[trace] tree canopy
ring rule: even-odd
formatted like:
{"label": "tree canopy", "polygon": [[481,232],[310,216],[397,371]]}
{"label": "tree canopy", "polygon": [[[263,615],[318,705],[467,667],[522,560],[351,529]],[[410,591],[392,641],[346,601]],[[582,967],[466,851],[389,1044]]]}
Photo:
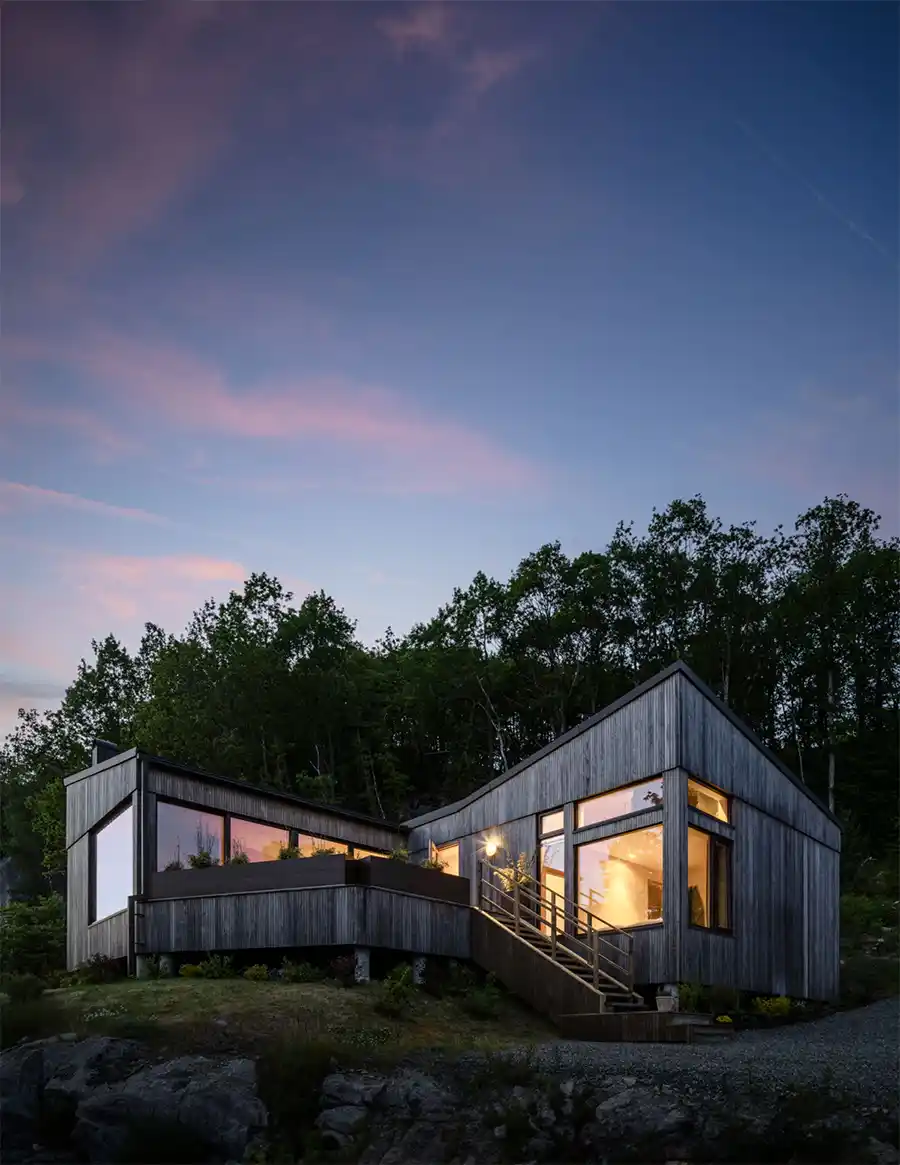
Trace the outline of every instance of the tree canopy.
{"label": "tree canopy", "polygon": [[257,572],[223,602],[205,602],[180,635],[149,624],[134,654],[112,636],[94,642],[57,711],[23,713],[0,749],[1,844],[35,890],[59,884],[64,869],[63,776],[87,765],[91,741],[98,736],[252,783],[264,784],[396,820],[463,796],[680,657],[690,665],[821,798],[831,800],[845,827],[846,870],[867,858],[896,866],[898,746],[900,738],[900,543],[879,536],[879,518],[842,494],[800,515],[792,532],[762,536],[752,522],[724,527],[700,497],[675,501],[652,516],[645,534],[620,523],[606,549],[567,557],[555,542],[527,556],[504,583],[480,573],[429,620],[399,638],[391,630],[372,648],[358,642],[354,621],[322,592],[296,603],[276,578]]}

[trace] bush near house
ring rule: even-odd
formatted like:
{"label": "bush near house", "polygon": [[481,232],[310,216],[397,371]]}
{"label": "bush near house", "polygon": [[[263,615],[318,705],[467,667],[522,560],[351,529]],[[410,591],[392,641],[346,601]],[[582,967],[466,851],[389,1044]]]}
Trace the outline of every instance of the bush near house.
{"label": "bush near house", "polygon": [[66,964],[66,939],[65,906],[61,895],[53,894],[29,901],[14,902],[0,909],[0,975],[20,975],[29,974],[44,978],[58,973]]}

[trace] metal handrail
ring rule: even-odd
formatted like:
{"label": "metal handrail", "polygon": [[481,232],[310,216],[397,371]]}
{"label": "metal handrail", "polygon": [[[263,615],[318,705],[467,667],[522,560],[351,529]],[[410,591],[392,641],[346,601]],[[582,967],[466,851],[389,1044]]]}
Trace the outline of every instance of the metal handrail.
{"label": "metal handrail", "polygon": [[[537,894],[527,886],[515,883],[509,892],[491,879],[479,873],[479,898],[512,919],[515,933],[521,935],[522,928],[546,937],[544,927],[549,925],[549,935],[551,958],[558,962],[558,947],[591,969],[594,988],[599,990],[601,973],[604,981],[633,995],[633,980],[630,951],[626,951],[604,939],[599,931],[589,927],[587,943],[576,935],[565,934],[561,942],[559,938],[560,922],[578,922],[577,912],[573,913],[563,896],[549,890],[544,898],[545,887],[541,886],[541,893]],[[601,942],[611,947],[619,958],[614,960],[599,950]],[[499,895],[512,902],[512,911],[495,900]],[[600,966],[601,962],[614,969],[615,975]],[[528,914],[538,919],[538,926],[529,921]],[[588,958],[579,953],[575,946],[582,948],[587,952]],[[523,917],[522,899],[525,898],[525,917]],[[497,875],[493,867],[488,867],[492,875]],[[623,955],[626,960],[625,966],[620,962]],[[624,976],[624,982],[616,976]],[[562,907],[557,906],[561,899]]]}
{"label": "metal handrail", "polygon": [[577,912],[588,916],[588,930],[596,929],[591,924],[591,920],[595,920],[603,927],[622,937],[625,941],[626,953],[631,954],[634,944],[634,937],[627,931],[605,920],[590,907],[580,904],[585,899],[590,900],[589,895],[580,894],[576,908]]}

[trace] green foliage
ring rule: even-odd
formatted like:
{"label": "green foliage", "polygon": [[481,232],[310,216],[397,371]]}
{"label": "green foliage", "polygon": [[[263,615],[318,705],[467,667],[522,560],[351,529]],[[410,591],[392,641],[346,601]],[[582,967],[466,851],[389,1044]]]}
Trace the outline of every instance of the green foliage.
{"label": "green foliage", "polygon": [[243,978],[250,981],[259,982],[269,981],[269,968],[264,964],[254,964],[244,970],[243,974]]}
{"label": "green foliage", "polygon": [[46,985],[43,980],[36,975],[28,973],[0,976],[0,990],[9,997],[10,1002],[14,1004],[28,1002],[38,999],[43,993]]}
{"label": "green foliage", "polygon": [[203,868],[209,868],[218,864],[208,850],[201,849],[195,854],[189,855],[188,860],[189,867],[194,869]]}
{"label": "green foliage", "polygon": [[887,897],[848,893],[841,896],[840,904],[841,936],[842,947],[846,952],[885,956],[898,954],[898,902]]}
{"label": "green foliage", "polygon": [[436,858],[429,858],[421,863],[421,868],[439,871],[443,871],[446,867],[446,863]]}
{"label": "green foliage", "polygon": [[232,842],[232,850],[231,857],[227,859],[225,864],[238,865],[249,864],[250,858],[238,842]]}
{"label": "green foliage", "polygon": [[301,855],[298,847],[294,845],[286,845],[282,844],[279,849],[278,858],[280,860],[288,860],[299,859]]}
{"label": "green foliage", "polygon": [[716,1016],[737,1012],[740,1004],[739,993],[731,988],[719,986],[711,986],[706,993],[704,1002],[710,1013]]}
{"label": "green foliage", "polygon": [[31,974],[44,978],[66,965],[65,903],[59,894],[51,894],[32,901],[11,903],[0,909],[0,974]]}
{"label": "green foliage", "polygon": [[122,961],[113,959],[103,954],[98,953],[93,955],[77,969],[76,976],[78,983],[84,985],[103,984],[113,982],[124,977],[124,965]]}
{"label": "green foliage", "polygon": [[34,1040],[58,1034],[66,1030],[67,1018],[59,1004],[57,996],[45,994],[31,1000],[3,1002],[0,1006],[0,1048],[6,1049],[25,1039]]}
{"label": "green foliage", "polygon": [[166,871],[180,870],[184,869],[184,864],[178,859],[172,859],[165,867]]}
{"label": "green foliage", "polygon": [[791,1012],[791,1000],[783,995],[778,997],[754,997],[751,1006],[754,1013],[770,1018],[787,1018]]}
{"label": "green foliage", "polygon": [[404,848],[395,848],[390,855],[390,859],[402,862],[408,862],[409,858],[409,851]]}
{"label": "green foliage", "polygon": [[212,954],[198,964],[200,973],[200,977],[208,979],[225,979],[235,977],[236,972],[231,957]]}
{"label": "green foliage", "polygon": [[281,972],[281,978],[284,983],[304,983],[320,981],[325,978],[325,972],[312,964],[307,962],[296,963],[286,958],[282,961]]}
{"label": "green foliage", "polygon": [[338,854],[340,852],[336,846],[325,844],[314,844],[312,848],[311,857],[334,855]]}
{"label": "green foliage", "polygon": [[182,964],[179,968],[179,976],[190,979],[199,978],[204,977],[200,964]]}
{"label": "green foliage", "polygon": [[682,982],[678,984],[678,1006],[680,1011],[689,1014],[699,1014],[703,1009],[705,998],[703,987],[697,983]]}
{"label": "green foliage", "polygon": [[385,978],[381,986],[380,994],[376,1004],[376,1009],[383,1014],[395,1017],[406,1015],[409,1011],[415,998],[416,990],[413,983],[412,968],[408,965],[397,965]]}
{"label": "green foliage", "polygon": [[502,887],[508,893],[513,892],[515,886],[528,887],[533,881],[533,861],[526,853],[521,853],[504,867],[498,868],[496,872]]}
{"label": "green foliage", "polygon": [[858,953],[843,958],[840,970],[840,1001],[843,1006],[858,1007],[900,994],[900,959],[896,956],[875,956]]}

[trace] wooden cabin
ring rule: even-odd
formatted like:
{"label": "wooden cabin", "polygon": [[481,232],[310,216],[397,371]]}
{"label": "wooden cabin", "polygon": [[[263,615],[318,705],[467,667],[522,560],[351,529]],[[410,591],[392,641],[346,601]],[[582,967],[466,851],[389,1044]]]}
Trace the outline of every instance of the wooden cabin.
{"label": "wooden cabin", "polygon": [[[536,1007],[556,1017],[651,1010],[656,988],[686,982],[813,1000],[832,1000],[838,991],[840,826],[832,814],[684,664],[678,662],[462,800],[399,825],[189,769],[170,761],[97,743],[90,768],[67,779],[68,963],[72,969],[96,953],[127,960],[138,972],[150,954],[170,963],[218,952],[295,952],[322,947],[353,951],[365,979],[370,951],[389,951],[417,958],[471,958]],[[397,849],[409,850],[409,863],[388,859]],[[443,871],[421,867],[429,857],[443,863]]]}

